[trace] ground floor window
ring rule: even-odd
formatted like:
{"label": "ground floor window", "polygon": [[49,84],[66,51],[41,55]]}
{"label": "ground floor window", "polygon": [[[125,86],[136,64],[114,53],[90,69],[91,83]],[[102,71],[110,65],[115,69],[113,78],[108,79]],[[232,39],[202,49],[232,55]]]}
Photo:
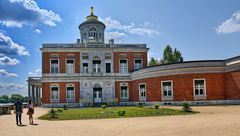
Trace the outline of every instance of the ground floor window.
{"label": "ground floor window", "polygon": [[75,96],[74,91],[74,87],[70,86],[68,87],[67,88],[67,99],[70,100],[74,100]]}
{"label": "ground floor window", "polygon": [[55,86],[53,87],[51,87],[51,100],[59,100],[59,87]]}
{"label": "ground floor window", "polygon": [[162,96],[165,97],[171,97],[172,95],[173,90],[172,85],[172,81],[162,81]]}
{"label": "ground floor window", "polygon": [[139,98],[141,99],[145,99],[146,97],[146,84],[144,83],[145,84],[140,84],[139,87]]}
{"label": "ground floor window", "polygon": [[126,83],[122,83],[120,88],[121,90],[120,89],[121,93],[121,99],[127,99],[128,97],[128,85]]}
{"label": "ground floor window", "polygon": [[194,92],[195,96],[202,96],[206,95],[205,80],[206,79],[194,79]]}

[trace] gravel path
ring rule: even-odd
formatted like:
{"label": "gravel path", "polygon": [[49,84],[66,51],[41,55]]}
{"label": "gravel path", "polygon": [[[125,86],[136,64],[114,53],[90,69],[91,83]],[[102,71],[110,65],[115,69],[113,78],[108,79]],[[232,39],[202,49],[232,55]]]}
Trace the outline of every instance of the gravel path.
{"label": "gravel path", "polygon": [[[87,120],[61,121],[49,121],[37,120],[36,117],[47,113],[49,109],[41,108],[36,108],[35,121],[36,125],[29,125],[28,118],[26,114],[26,110],[24,110],[23,119],[23,124],[27,126],[18,127],[15,123],[15,115],[4,115],[0,116],[0,136],[67,136],[132,136],[236,136],[240,135],[240,105],[238,106],[205,106],[193,107],[194,110],[202,112],[200,114],[190,115],[167,116],[155,117],[130,118],[118,119],[109,119]],[[182,108],[180,107],[171,107],[174,108]]]}

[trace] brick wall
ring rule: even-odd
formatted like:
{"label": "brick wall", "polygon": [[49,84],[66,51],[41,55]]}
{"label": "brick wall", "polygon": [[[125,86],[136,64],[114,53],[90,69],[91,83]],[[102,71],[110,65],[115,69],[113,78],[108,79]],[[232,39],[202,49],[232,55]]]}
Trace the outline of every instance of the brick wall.
{"label": "brick wall", "polygon": [[[59,72],[61,73],[65,73],[66,71],[66,59],[69,58],[71,58],[75,60],[74,62],[75,64],[75,73],[80,73],[80,53],[78,52],[69,52],[71,53],[63,52],[43,52],[42,55],[42,72],[43,74],[50,73],[50,60],[51,58],[55,58],[59,59],[59,68],[60,66]],[[54,55],[58,57],[54,57],[51,55]],[[72,54],[72,56],[70,57],[68,56],[70,55]]]}
{"label": "brick wall", "polygon": [[225,74],[225,79],[226,87],[225,85],[226,94],[226,98],[229,99],[240,99],[240,71],[235,71],[237,72],[230,72]]}
{"label": "brick wall", "polygon": [[64,82],[53,82],[49,83],[42,83],[42,103],[50,103],[50,98],[51,100],[50,95],[51,97],[50,92],[50,90],[51,84],[55,84],[55,83],[59,85],[59,89],[60,93],[59,91],[60,97],[60,103],[66,103],[66,84],[69,83],[73,83],[75,87],[75,102],[79,102],[80,96],[80,87],[79,82],[66,82],[68,83]]}
{"label": "brick wall", "polygon": [[[128,59],[128,72],[132,72],[134,69],[134,59],[137,58],[141,58],[143,61],[143,67],[146,67],[147,65],[147,52],[114,52],[114,71],[115,73],[119,73],[119,59],[121,58]],[[136,54],[141,54],[141,56],[137,57],[133,55]],[[127,56],[120,56],[121,54],[125,54]]]}

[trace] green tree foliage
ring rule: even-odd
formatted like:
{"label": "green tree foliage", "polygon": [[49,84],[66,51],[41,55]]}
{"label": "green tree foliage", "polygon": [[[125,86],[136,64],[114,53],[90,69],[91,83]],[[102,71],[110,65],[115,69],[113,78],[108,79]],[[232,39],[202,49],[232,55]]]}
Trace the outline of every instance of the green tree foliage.
{"label": "green tree foliage", "polygon": [[157,58],[156,60],[154,57],[151,57],[149,62],[149,66],[153,66],[158,64]]}
{"label": "green tree foliage", "polygon": [[12,103],[16,102],[17,98],[19,98],[21,102],[28,102],[29,97],[28,99],[28,97],[24,97],[21,95],[17,94],[13,94],[10,96],[4,95],[0,96],[0,103]]}
{"label": "green tree foliage", "polygon": [[2,95],[0,98],[0,103],[8,103],[10,98],[6,95]]}
{"label": "green tree foliage", "polygon": [[175,48],[174,51],[172,49],[170,45],[167,45],[164,50],[163,54],[163,58],[160,60],[160,64],[168,64],[172,63],[183,62],[183,60],[182,53],[178,50]]}

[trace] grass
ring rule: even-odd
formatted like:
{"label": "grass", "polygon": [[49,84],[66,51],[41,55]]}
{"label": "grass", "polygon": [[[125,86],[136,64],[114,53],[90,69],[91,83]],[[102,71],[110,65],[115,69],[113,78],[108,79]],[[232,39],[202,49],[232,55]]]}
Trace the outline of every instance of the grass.
{"label": "grass", "polygon": [[[49,113],[40,117],[39,118],[39,119],[46,120],[70,120],[89,119],[94,119],[113,118],[117,118],[136,117],[157,116],[179,115],[186,115],[198,113],[199,112],[186,112],[179,110],[172,109],[166,108],[162,108],[156,109],[148,107],[141,108],[133,107],[113,107],[104,109],[100,108],[87,108],[73,109],[63,110],[61,114],[60,113],[58,118],[51,118],[51,114]],[[120,109],[127,111],[125,112],[127,113],[123,116],[119,116],[116,112]]]}

